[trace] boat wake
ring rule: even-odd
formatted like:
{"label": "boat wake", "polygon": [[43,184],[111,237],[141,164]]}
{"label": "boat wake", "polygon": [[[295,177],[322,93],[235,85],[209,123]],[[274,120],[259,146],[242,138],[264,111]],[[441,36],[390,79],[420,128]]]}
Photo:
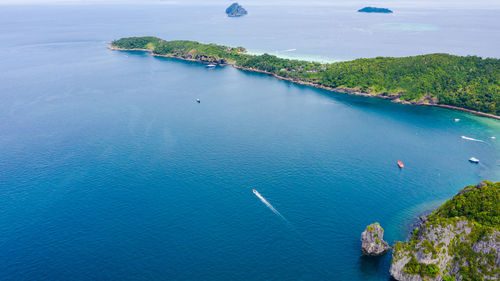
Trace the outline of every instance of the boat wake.
{"label": "boat wake", "polygon": [[483,142],[484,144],[484,141],[482,140],[480,140],[464,136],[461,136],[462,139],[473,141],[479,142]]}
{"label": "boat wake", "polygon": [[257,190],[253,189],[253,193],[272,211],[281,218],[285,221],[287,222],[289,221],[267,201]]}
{"label": "boat wake", "polygon": [[[261,201],[263,203],[274,213],[286,222],[287,226],[293,231],[295,232],[297,236],[296,236],[298,240],[302,242],[303,244],[304,245],[310,249],[315,252],[319,252],[304,236],[300,231],[296,229],[294,225],[293,225],[278,211],[260,194],[257,190],[253,189],[253,192]],[[330,275],[330,271],[326,265],[325,265],[324,269],[327,274]]]}

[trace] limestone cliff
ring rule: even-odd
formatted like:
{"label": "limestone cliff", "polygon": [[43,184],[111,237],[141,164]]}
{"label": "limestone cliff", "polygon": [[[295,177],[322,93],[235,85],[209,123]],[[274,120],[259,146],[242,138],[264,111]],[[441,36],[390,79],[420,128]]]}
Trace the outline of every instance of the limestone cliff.
{"label": "limestone cliff", "polygon": [[361,235],[362,246],[362,250],[363,254],[375,256],[385,254],[390,248],[387,242],[383,240],[383,235],[384,231],[379,223],[374,223],[368,226],[367,226],[365,231]]}
{"label": "limestone cliff", "polygon": [[492,280],[500,280],[500,183],[483,182],[478,185],[466,187],[426,218],[413,232],[409,242],[399,242],[394,246],[390,273],[398,281],[416,281],[427,280],[431,281]]}

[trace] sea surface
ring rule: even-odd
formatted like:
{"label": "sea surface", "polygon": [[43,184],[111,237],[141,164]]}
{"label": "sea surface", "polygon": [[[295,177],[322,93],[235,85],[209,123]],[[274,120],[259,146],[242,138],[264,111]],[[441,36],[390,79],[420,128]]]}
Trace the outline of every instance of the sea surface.
{"label": "sea surface", "polygon": [[[222,12],[226,5],[197,6],[165,5],[96,5],[0,6],[0,225],[0,280],[389,280],[390,254],[376,259],[360,256],[360,235],[367,224],[377,221],[384,227],[386,241],[404,240],[417,216],[433,209],[465,186],[484,180],[500,181],[500,121],[444,109],[403,105],[296,85],[261,74],[248,73],[229,67],[208,68],[199,64],[149,56],[142,52],[120,52],[107,50],[107,41],[127,36],[153,35],[168,39],[187,39],[241,46],[257,52],[283,53],[293,57],[330,61],[375,56],[399,56],[433,52],[499,57],[498,10],[429,10],[402,8],[392,15],[360,14],[351,11],[361,7],[324,7],[284,6],[280,14],[271,6],[249,6],[249,16],[230,20]],[[274,212],[251,191],[255,188],[281,216]],[[481,159],[477,165],[467,162],[471,156]],[[402,171],[395,165],[398,159],[406,164]],[[465,135],[478,141],[460,138]]]}

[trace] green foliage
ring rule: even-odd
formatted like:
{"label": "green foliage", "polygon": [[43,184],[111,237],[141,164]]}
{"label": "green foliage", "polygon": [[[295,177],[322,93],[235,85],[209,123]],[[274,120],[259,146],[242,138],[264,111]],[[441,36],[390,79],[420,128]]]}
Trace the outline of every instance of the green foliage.
{"label": "green foliage", "polygon": [[157,44],[160,40],[160,39],[155,37],[149,36],[145,36],[147,37],[137,37],[123,38],[112,42],[112,46],[119,48],[126,49],[146,49],[148,44],[152,47]]}
{"label": "green foliage", "polygon": [[455,278],[452,276],[443,276],[443,281],[455,281]]}
{"label": "green foliage", "polygon": [[405,272],[411,274],[416,274],[421,276],[422,277],[426,276],[428,277],[435,278],[439,272],[439,267],[435,264],[429,264],[419,263],[413,254],[410,260],[405,266],[403,270]]}
{"label": "green foliage", "polygon": [[405,246],[404,242],[398,241],[400,242],[398,242],[394,245],[394,249],[397,253],[398,252],[404,249],[405,247]]}
{"label": "green foliage", "polygon": [[222,60],[240,67],[253,69],[268,72],[285,78],[318,84],[326,87],[356,89],[369,93],[393,96],[408,101],[421,101],[427,98],[442,104],[461,107],[493,114],[500,115],[500,59],[483,58],[472,56],[456,56],[445,54],[433,54],[409,57],[396,58],[390,57],[380,57],[327,64],[279,58],[270,54],[256,55],[245,54],[245,49],[241,47],[235,48],[213,44],[203,44],[192,41],[164,41],[154,37],[132,37],[113,41],[112,46],[127,49],[151,49],[154,54],[188,58],[203,56],[201,61],[213,62]]}
{"label": "green foliage", "polygon": [[[495,229],[499,229],[500,195],[500,182],[494,183],[486,181],[476,186],[469,186],[463,189],[455,196],[443,204],[431,214],[425,224],[424,229],[428,229],[437,226],[447,227],[452,225],[455,230],[459,222],[464,224],[471,232],[463,232],[455,236],[448,246],[448,254],[453,257],[453,263],[458,265],[458,272],[464,281],[484,280],[486,276],[492,277],[500,275],[500,270],[496,265],[497,253],[493,250],[487,253],[473,251],[473,245],[485,239],[500,239],[499,235],[492,237]],[[408,254],[411,260],[405,265],[404,272],[411,274],[418,274],[423,277],[425,276],[432,277],[438,270],[431,265],[420,264],[413,254],[421,249],[425,254],[432,254],[432,258],[437,258],[439,253],[445,246],[443,242],[436,246],[434,241],[426,240],[426,233],[417,228],[413,231],[411,240],[407,243],[400,242],[394,246],[394,257],[398,259]],[[456,280],[454,276],[443,276],[444,281]],[[442,275],[449,274],[444,268]]]}
{"label": "green foliage", "polygon": [[426,240],[423,241],[422,245],[424,249],[424,253],[429,254],[427,253],[432,253],[433,257],[437,254],[437,252],[434,246],[434,241],[432,241],[432,242],[426,239]]}
{"label": "green foliage", "polygon": [[444,54],[431,54],[419,56],[398,58],[382,57],[370,59],[359,59],[352,61],[336,63],[329,66],[322,77],[321,82],[325,85],[334,87],[358,88],[364,91],[377,92],[385,92],[389,94],[397,94],[401,92],[401,99],[409,101],[416,101],[427,95],[436,97],[439,103],[467,108],[500,115],[500,59],[483,59],[471,56],[463,57]]}
{"label": "green foliage", "polygon": [[450,246],[450,254],[454,255],[456,259],[461,265],[459,269],[459,272],[462,277],[462,280],[467,281],[483,280],[482,276],[497,276],[500,274],[500,270],[496,265],[496,253],[493,249],[488,253],[477,252],[472,249],[472,245],[473,245],[493,232],[491,228],[483,225],[476,224],[472,226],[471,233],[464,239],[454,239]]}
{"label": "green foliage", "polygon": [[465,217],[467,220],[476,222],[480,224],[498,229],[500,228],[500,182],[495,183],[484,181],[485,185],[479,188],[475,186],[469,186],[461,190],[460,194],[456,195],[441,206],[429,217],[429,220],[435,220],[439,218]]}

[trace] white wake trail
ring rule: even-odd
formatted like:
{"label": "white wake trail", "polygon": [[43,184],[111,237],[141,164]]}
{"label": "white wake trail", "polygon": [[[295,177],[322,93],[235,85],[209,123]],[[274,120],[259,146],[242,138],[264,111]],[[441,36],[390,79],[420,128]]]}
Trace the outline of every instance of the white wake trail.
{"label": "white wake trail", "polygon": [[483,142],[484,144],[484,141],[482,140],[480,140],[464,136],[461,136],[462,139],[473,141],[479,142]]}
{"label": "white wake trail", "polygon": [[257,190],[253,189],[253,193],[271,210],[277,215],[287,222],[288,222],[288,220],[268,202]]}

